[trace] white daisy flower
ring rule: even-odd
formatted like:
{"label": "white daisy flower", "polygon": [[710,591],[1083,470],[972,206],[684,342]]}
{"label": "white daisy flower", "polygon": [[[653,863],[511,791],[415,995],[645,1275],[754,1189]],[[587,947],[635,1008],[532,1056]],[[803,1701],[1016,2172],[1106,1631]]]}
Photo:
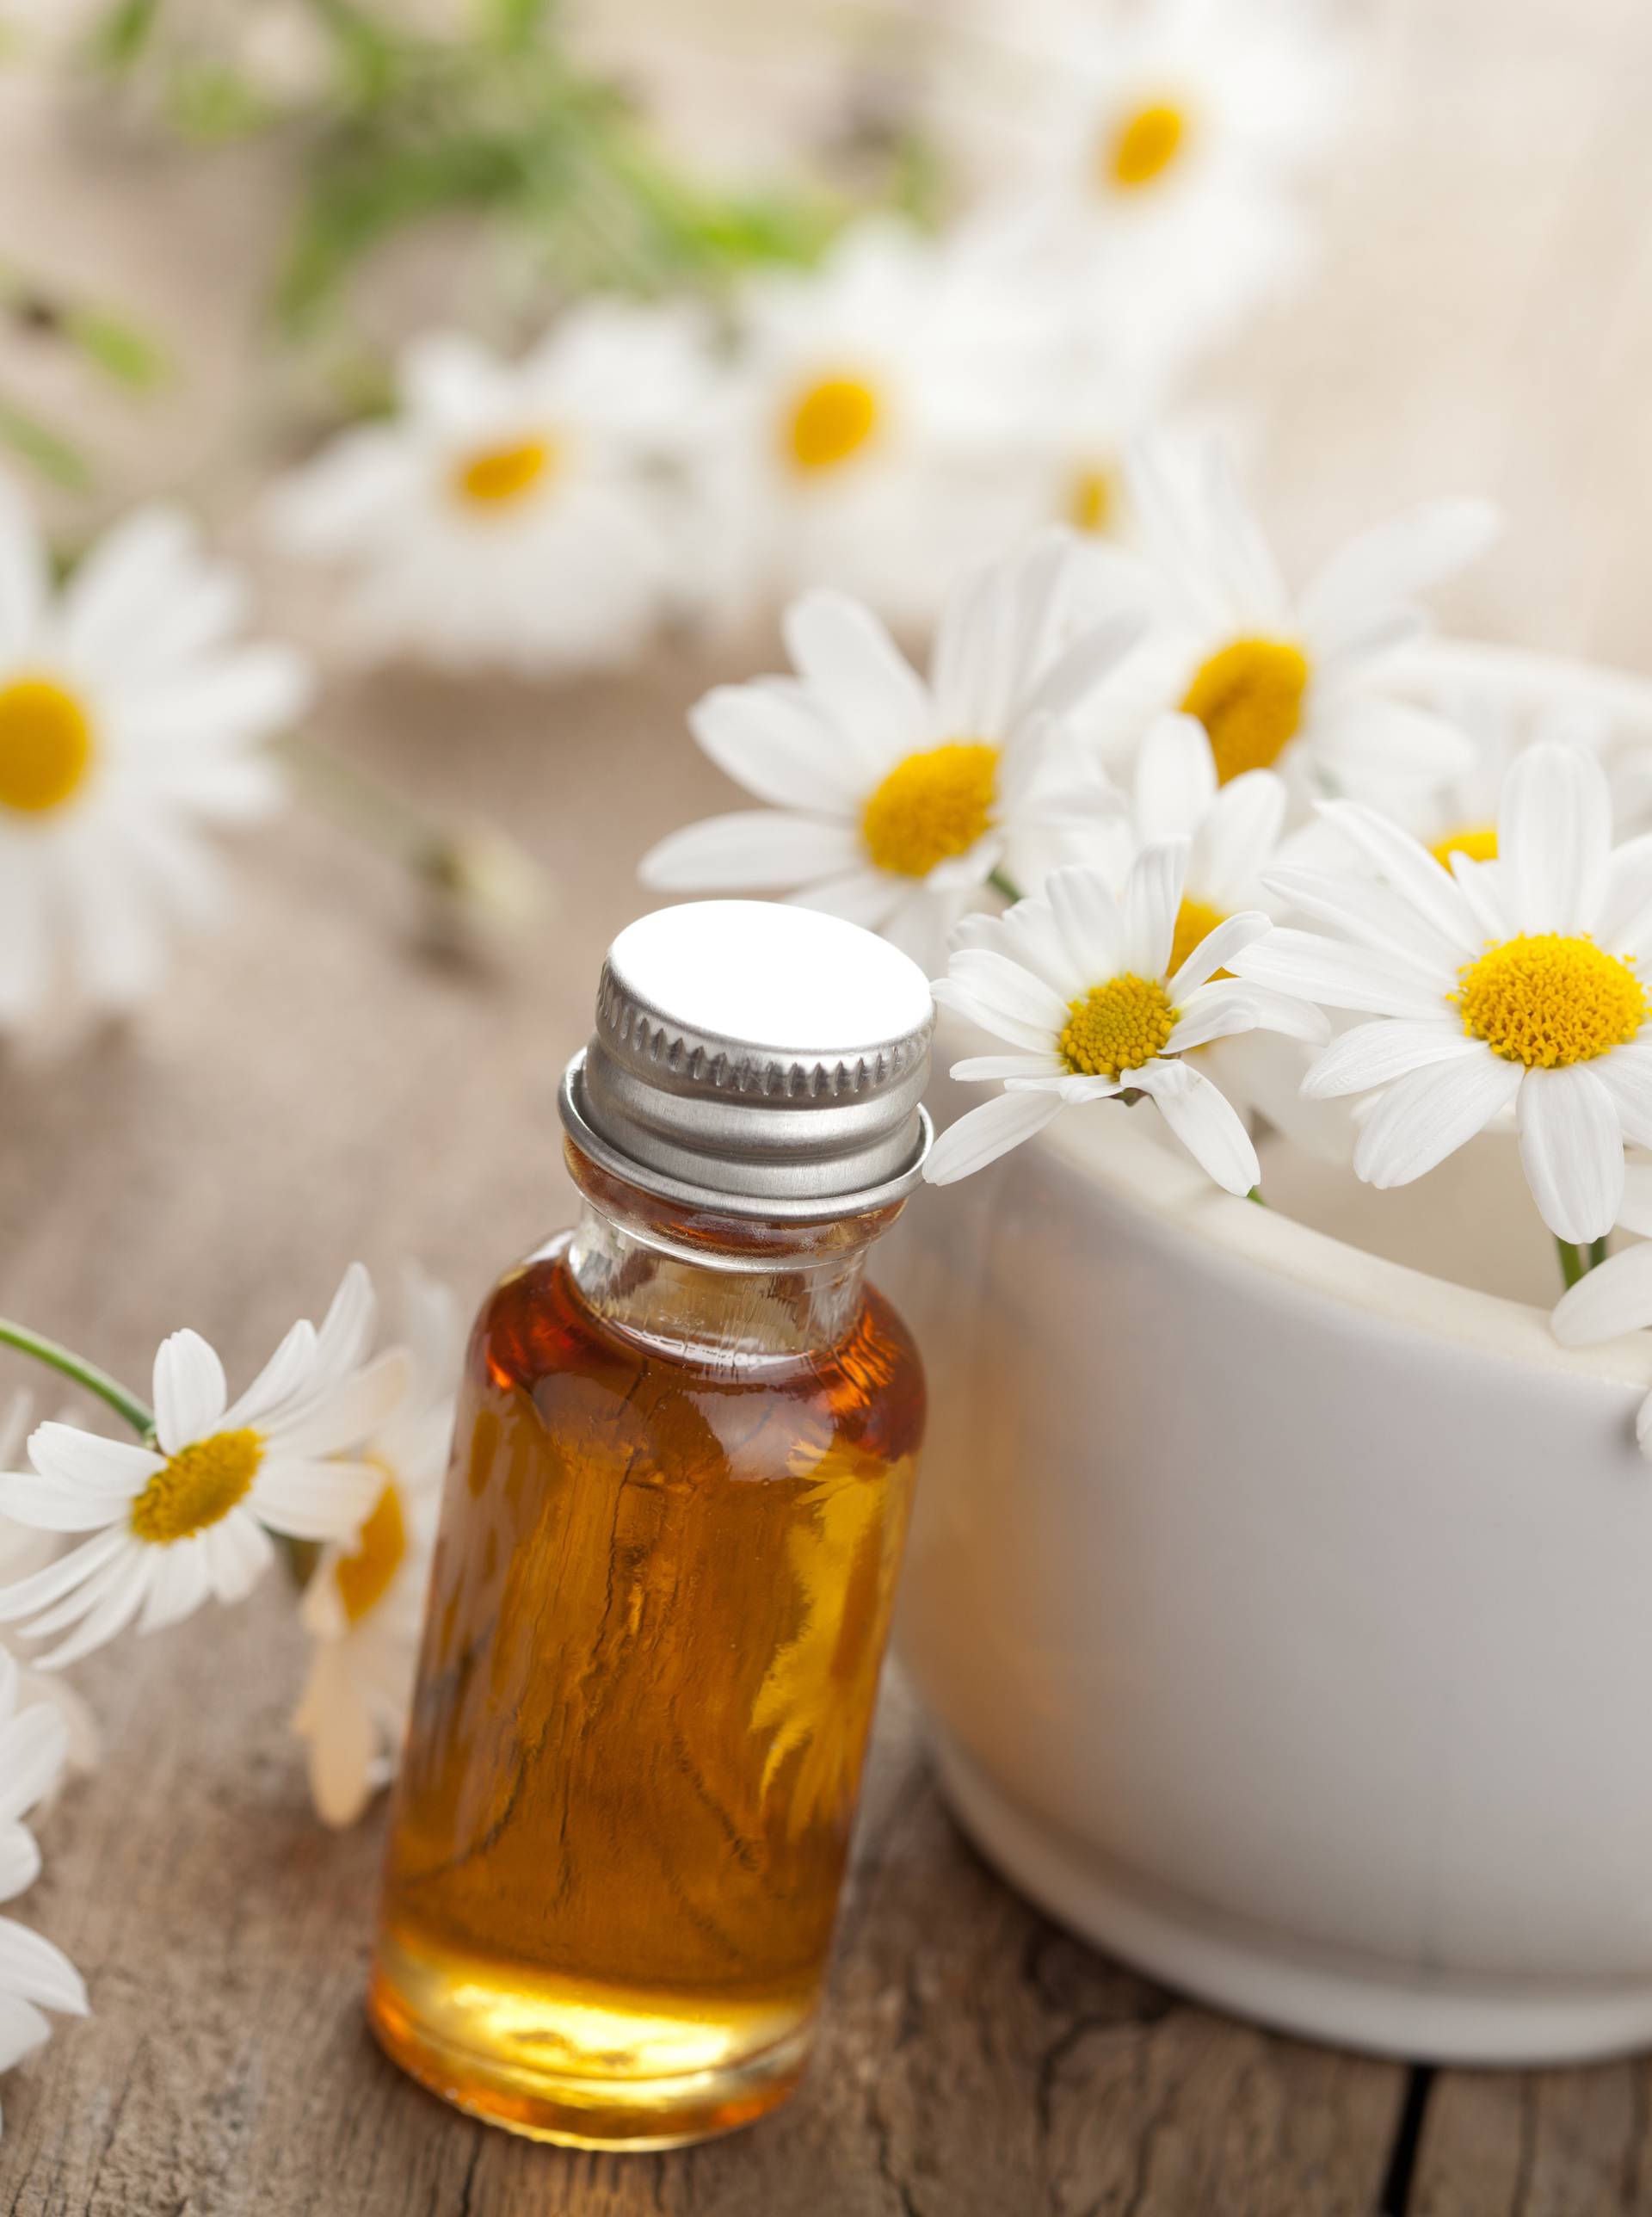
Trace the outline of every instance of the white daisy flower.
{"label": "white daisy flower", "polygon": [[1039,420],[1049,356],[1049,306],[1036,313],[1019,290],[1011,310],[1000,273],[956,241],[940,246],[906,227],[877,220],[853,227],[816,270],[764,274],[749,280],[739,306],[743,337],[738,376],[741,442],[734,526],[755,586],[764,593],[821,584],[857,594],[898,624],[930,620],[961,564],[1007,540],[1026,514],[1026,487],[1012,461],[1020,436]]}
{"label": "white daisy flower", "polygon": [[[1273,914],[1280,905],[1264,886],[1264,874],[1291,847],[1280,848],[1288,801],[1284,781],[1268,769],[1248,770],[1220,786],[1205,730],[1192,718],[1171,713],[1150,727],[1137,761],[1129,812],[1097,824],[1089,839],[1092,853],[1120,892],[1137,855],[1147,846],[1179,837],[1189,842],[1186,879],[1169,964],[1176,969],[1199,943],[1235,913],[1259,910]],[[1300,1086],[1311,1057],[1309,1045],[1324,1041],[1323,1020],[1307,1004],[1255,986],[1248,991],[1260,1018],[1255,1028],[1228,1034],[1195,1050],[1199,1066],[1248,1121],[1260,1115],[1295,1143],[1323,1159],[1346,1163],[1353,1141],[1347,1108],[1302,1099]]]}
{"label": "white daisy flower", "polygon": [[376,1309],[367,1272],[356,1264],[347,1273],[319,1332],[306,1320],[294,1325],[250,1389],[231,1406],[223,1366],[211,1345],[190,1330],[163,1341],[154,1362],[155,1445],[111,1440],[58,1422],[40,1425],[28,1442],[33,1473],[0,1478],[0,1512],[45,1530],[95,1535],[48,1566],[0,1590],[0,1618],[36,1639],[77,1627],[36,1666],[56,1670],[109,1641],[137,1617],[139,1630],[150,1633],[189,1615],[211,1595],[227,1603],[244,1598],[274,1557],[270,1533],[324,1542],[359,1528],[384,1482],[376,1465],[348,1456],[389,1421],[407,1387],[410,1364],[399,1349],[367,1362]]}
{"label": "white daisy flower", "polygon": [[1424,623],[1413,596],[1464,565],[1491,538],[1496,512],[1478,500],[1437,502],[1355,537],[1296,595],[1290,590],[1259,528],[1244,508],[1223,451],[1206,444],[1194,462],[1156,446],[1136,448],[1126,465],[1143,558],[1093,547],[1085,553],[1100,592],[1144,596],[1157,624],[1104,699],[1095,736],[1106,753],[1133,742],[1144,714],[1177,708],[1205,726],[1220,784],[1256,768],[1278,769],[1297,792],[1330,791],[1384,802],[1441,785],[1472,763],[1471,746],[1444,718],[1403,698],[1390,686],[1384,664]]}
{"label": "white daisy flower", "polygon": [[1353,804],[1326,804],[1331,821],[1381,874],[1381,884],[1352,874],[1290,869],[1270,873],[1271,886],[1304,914],[1343,936],[1280,929],[1233,965],[1245,979],[1373,1018],[1336,1038],[1310,1073],[1304,1090],[1319,1097],[1373,1092],[1354,1154],[1356,1173],[1378,1188],[1406,1183],[1426,1172],[1496,1119],[1513,1115],[1527,1181],[1544,1223],[1563,1242],[1593,1241],[1614,1222],[1624,1189],[1624,1141],[1652,1145],[1652,1008],[1637,966],[1652,945],[1652,843],[1642,838],[1613,850],[1609,792],[1600,764],[1584,751],[1542,744],[1517,757],[1502,786],[1495,863],[1454,855],[1450,871],[1400,825]]}
{"label": "white daisy flower", "polygon": [[304,1597],[301,1618],[314,1643],[310,1670],[293,1727],[308,1744],[312,1801],[324,1823],[339,1827],[355,1822],[373,1794],[394,1775],[412,1695],[424,1601],[451,1440],[462,1336],[459,1315],[449,1289],[415,1273],[407,1286],[405,1339],[412,1366],[412,1383],[406,1399],[387,1424],[367,1439],[360,1453],[377,1469],[381,1488],[360,1533],[324,1550]]}
{"label": "white daisy flower", "polygon": [[1073,281],[1079,308],[1088,300],[1109,343],[1179,361],[1230,327],[1237,315],[1304,266],[1308,237],[1286,195],[1302,169],[1335,144],[1347,102],[1345,58],[1324,36],[1322,15],[1283,0],[1152,0],[1127,15],[1078,8],[1016,79],[1018,135],[1024,148],[1022,205],[1008,219]]}
{"label": "white daisy flower", "polygon": [[998,874],[1023,891],[1073,852],[1088,820],[1117,807],[1116,798],[1073,743],[1067,720],[1138,635],[1139,621],[1129,611],[1074,629],[1071,540],[1051,532],[1018,555],[959,581],[944,608],[926,683],[869,609],[835,592],[808,593],[788,610],[784,631],[798,676],[716,689],[690,714],[695,738],[720,768],[772,807],[713,819],[669,836],[643,859],[643,882],[666,891],[792,890],[798,899],[883,932],[923,962],[937,960],[948,929]]}
{"label": "white daisy flower", "polygon": [[1003,1080],[1001,1096],[969,1113],[937,1140],[924,1172],[932,1183],[946,1183],[982,1168],[1040,1129],[1066,1106],[1144,1093],[1154,1100],[1173,1133],[1220,1186],[1242,1195],[1259,1183],[1258,1158],[1242,1120],[1217,1088],[1185,1058],[1190,1050],[1266,1020],[1245,988],[1217,974],[1271,929],[1266,915],[1245,911],[1226,919],[1174,968],[1171,954],[1188,858],[1186,841],[1169,841],[1141,852],[1119,898],[1100,871],[1071,868],[1051,874],[1043,899],[1023,900],[1002,918],[971,917],[960,927],[946,977],[934,985],[934,996],[1019,1051],[1010,1055],[967,1059],[952,1067],[954,1078]]}
{"label": "white daisy flower", "polygon": [[0,1027],[18,1024],[43,1007],[63,968],[100,1004],[129,1005],[152,991],[164,973],[168,924],[200,922],[215,913],[222,891],[218,870],[196,825],[244,821],[266,812],[280,800],[280,781],[258,749],[301,710],[311,689],[304,662],[286,647],[237,643],[244,595],[234,572],[204,558],[190,522],[169,509],[146,508],[118,524],[54,591],[48,553],[36,524],[15,491],[0,479]]}
{"label": "white daisy flower", "polygon": [[[61,1717],[48,1707],[20,1707],[20,1673],[13,1658],[0,1654],[0,1900],[10,1900],[30,1886],[40,1870],[40,1850],[22,1818],[54,1792],[66,1755],[66,1731]],[[83,1980],[65,1954],[44,1936],[8,1918],[0,1918],[0,2072],[9,2068],[50,2037],[45,2009],[83,2016],[89,2007]]]}
{"label": "white daisy flower", "polygon": [[[84,1772],[95,1767],[101,1757],[101,1735],[89,1704],[62,1677],[37,1670],[16,1649],[14,1636],[0,1632],[0,1652],[9,1654],[17,1664],[18,1707],[46,1704],[57,1712],[65,1727],[67,1763],[71,1769]],[[62,1552],[61,1538],[0,1515],[0,1585],[7,1584],[45,1567]],[[0,1415],[0,1475],[17,1471],[32,1419],[33,1398],[27,1391],[19,1391]]]}
{"label": "white daisy flower", "polygon": [[677,584],[675,505],[682,491],[673,472],[687,466],[712,403],[713,370],[696,321],[686,312],[591,301],[569,312],[521,362],[507,365],[459,333],[428,334],[403,355],[395,419],[350,429],[274,491],[268,511],[274,537],[290,553],[342,565],[354,578],[342,616],[345,639],[369,658],[408,652],[457,668],[502,663],[531,673],[618,665],[642,648]]}
{"label": "white daisy flower", "polygon": [[[1631,1164],[1625,1169],[1624,1197],[1616,1220],[1620,1227],[1641,1235],[1636,1244],[1590,1269],[1562,1298],[1550,1317],[1555,1337],[1567,1346],[1585,1346],[1611,1341],[1652,1325],[1652,1164]],[[1652,1461],[1652,1394],[1648,1394],[1637,1413],[1637,1436],[1643,1454]]]}

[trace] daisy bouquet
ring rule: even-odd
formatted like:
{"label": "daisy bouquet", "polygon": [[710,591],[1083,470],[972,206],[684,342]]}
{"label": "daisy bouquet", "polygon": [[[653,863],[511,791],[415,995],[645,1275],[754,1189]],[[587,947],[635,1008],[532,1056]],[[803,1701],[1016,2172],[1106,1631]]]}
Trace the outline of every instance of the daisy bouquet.
{"label": "daisy bouquet", "polygon": [[[459,1357],[457,1312],[447,1289],[414,1272],[406,1281],[405,1343],[373,1353],[378,1307],[365,1269],[350,1268],[319,1326],[296,1322],[250,1385],[233,1399],[216,1349],[194,1331],[175,1331],[157,1349],[148,1401],[82,1356],[22,1326],[0,1320],[0,1341],[40,1362],[120,1421],[131,1436],[119,1439],[74,1420],[28,1425],[27,1402],[15,1402],[0,1427],[0,1889],[9,1899],[39,1873],[40,1853],[21,1819],[50,1796],[65,1763],[93,1767],[98,1740],[89,1712],[60,1673],[121,1636],[160,1633],[212,1602],[231,1606],[246,1599],[281,1554],[293,1574],[311,1661],[293,1726],[308,1748],[312,1799],[324,1823],[351,1824],[393,1772],[410,1699]],[[0,1920],[0,2071],[49,2036],[44,2010],[83,2014],[88,1997],[79,1974],[51,1942],[11,1920]]]}
{"label": "daisy bouquet", "polygon": [[1652,874],[1635,769],[1652,727],[1652,686],[1433,634],[1427,597],[1489,545],[1497,520],[1483,502],[1442,500],[1356,535],[1298,588],[1284,576],[1223,454],[1146,444],[1124,466],[1138,538],[1129,550],[1054,530],[953,584],[922,676],[865,606],[818,591],[793,604],[785,630],[793,674],[713,691],[689,719],[705,751],[763,806],[674,833],[643,859],[644,881],[658,888],[774,891],[887,931],[936,972],[935,997],[996,1045],[955,1064],[953,1077],[1001,1089],[940,1137],[928,1172],[940,1184],[981,1170],[1069,1108],[1094,1115],[1142,1102],[1229,1193],[1262,1199],[1257,1135],[1275,1131],[1383,1189],[1410,1183],[1488,1130],[1513,1133],[1532,1203],[1556,1240],[1568,1294],[1555,1329],[1574,1341],[1652,1322],[1640,1258],[1620,1256],[1586,1289],[1613,1228],[1640,1224],[1634,1151],[1652,1146]]}

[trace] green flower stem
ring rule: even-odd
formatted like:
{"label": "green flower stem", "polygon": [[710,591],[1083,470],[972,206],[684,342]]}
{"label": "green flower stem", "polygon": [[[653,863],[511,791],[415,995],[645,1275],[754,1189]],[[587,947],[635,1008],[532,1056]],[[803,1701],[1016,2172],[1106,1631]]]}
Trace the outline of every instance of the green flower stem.
{"label": "green flower stem", "polygon": [[995,890],[1014,905],[1024,898],[1020,890],[1002,869],[995,868],[989,874],[988,881]]}
{"label": "green flower stem", "polygon": [[108,1374],[59,1344],[19,1325],[0,1318],[0,1344],[9,1345],[53,1369],[103,1400],[124,1419],[146,1444],[152,1441],[155,1430],[154,1411]]}
{"label": "green flower stem", "polygon": [[1259,1184],[1249,1189],[1245,1197],[1248,1201],[1264,1208],[1269,1207]]}
{"label": "green flower stem", "polygon": [[1603,1236],[1587,1244],[1578,1244],[1556,1238],[1556,1244],[1565,1286],[1569,1290],[1579,1283],[1586,1274],[1607,1260],[1607,1238]]}

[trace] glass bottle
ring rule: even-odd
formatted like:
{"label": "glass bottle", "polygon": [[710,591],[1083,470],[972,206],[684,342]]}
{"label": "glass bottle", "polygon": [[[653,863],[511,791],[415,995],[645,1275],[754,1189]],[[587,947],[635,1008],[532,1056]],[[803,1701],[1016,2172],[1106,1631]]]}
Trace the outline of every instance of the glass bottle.
{"label": "glass bottle", "polygon": [[862,1276],[868,1245],[897,1215],[929,1143],[921,1102],[933,1012],[922,973],[889,945],[836,918],[761,904],[716,901],[660,912],[620,935],[604,965],[595,1036],[563,1082],[568,1161],[583,1203],[578,1224],[504,1276],[483,1306],[471,1343],[386,1868],[368,2009],[380,2042],[413,2075],[463,2108],[530,2135],[598,2147],[675,2146],[753,2121],[786,2097],[808,2057],[904,1535],[924,1411],[922,1368],[903,1326]]}

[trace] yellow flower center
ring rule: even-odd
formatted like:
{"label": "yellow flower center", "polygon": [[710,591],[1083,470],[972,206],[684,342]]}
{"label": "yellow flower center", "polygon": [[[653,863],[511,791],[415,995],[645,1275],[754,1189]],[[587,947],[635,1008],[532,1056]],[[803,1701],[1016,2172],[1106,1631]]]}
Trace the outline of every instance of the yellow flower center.
{"label": "yellow flower center", "polygon": [[1465,1034],[1481,1039],[1500,1057],[1531,1067],[1552,1068],[1592,1059],[1635,1039],[1649,1012],[1645,989],[1629,962],[1602,951],[1587,936],[1522,935],[1493,946],[1459,973],[1460,990],[1450,997],[1462,1012]]}
{"label": "yellow flower center", "polygon": [[1197,671],[1180,705],[1182,711],[1203,723],[1211,744],[1219,783],[1224,784],[1248,769],[1272,767],[1298,730],[1310,666],[1300,649],[1291,643],[1261,638],[1236,639],[1208,658]]}
{"label": "yellow flower center", "polygon": [[1069,490],[1067,520],[1076,529],[1095,535],[1106,533],[1115,521],[1117,498],[1113,473],[1103,466],[1082,468],[1075,473]]}
{"label": "yellow flower center", "polygon": [[[1183,899],[1175,921],[1168,971],[1173,977],[1183,962],[1212,930],[1225,920],[1219,911],[1192,898]],[[1213,973],[1219,978],[1231,975],[1224,970]]]}
{"label": "yellow flower center", "polygon": [[870,384],[853,376],[831,376],[811,386],[795,400],[785,422],[785,453],[799,471],[812,473],[833,468],[848,460],[873,436],[882,414],[878,397]]}
{"label": "yellow flower center", "polygon": [[908,756],[887,775],[865,806],[861,830],[871,859],[878,868],[905,877],[923,878],[940,862],[966,852],[988,830],[995,790],[999,750],[988,743],[952,742]]}
{"label": "yellow flower center", "polygon": [[1442,866],[1449,868],[1452,854],[1461,854],[1476,861],[1495,861],[1497,856],[1497,832],[1495,824],[1458,828],[1434,844],[1431,851]]}
{"label": "yellow flower center", "polygon": [[94,747],[89,717],[73,695],[47,678],[22,676],[0,689],[0,806],[26,814],[44,814],[64,806],[82,786],[93,761]]}
{"label": "yellow flower center", "polygon": [[1100,165],[1104,182],[1132,192],[1156,182],[1175,162],[1182,150],[1188,121],[1182,108],[1172,101],[1157,101],[1143,105],[1119,124],[1103,145]]}
{"label": "yellow flower center", "polygon": [[1162,981],[1126,973],[1106,981],[1069,1004],[1069,1020],[1058,1038],[1057,1049],[1071,1074],[1119,1078],[1125,1071],[1140,1068],[1163,1051],[1179,1016]]}
{"label": "yellow flower center", "polygon": [[457,466],[454,477],[455,490],[463,503],[487,509],[496,508],[518,501],[557,466],[557,444],[546,437],[476,451]]}
{"label": "yellow flower center", "polygon": [[394,1481],[387,1481],[361,1529],[354,1552],[339,1560],[335,1573],[346,1617],[352,1625],[361,1622],[383,1598],[407,1553],[407,1537],[399,1491]]}
{"label": "yellow flower center", "polygon": [[131,1508],[130,1526],[137,1539],[163,1547],[187,1538],[221,1520],[246,1494],[262,1461],[263,1442],[256,1430],[243,1429],[213,1436],[179,1450],[151,1479]]}

